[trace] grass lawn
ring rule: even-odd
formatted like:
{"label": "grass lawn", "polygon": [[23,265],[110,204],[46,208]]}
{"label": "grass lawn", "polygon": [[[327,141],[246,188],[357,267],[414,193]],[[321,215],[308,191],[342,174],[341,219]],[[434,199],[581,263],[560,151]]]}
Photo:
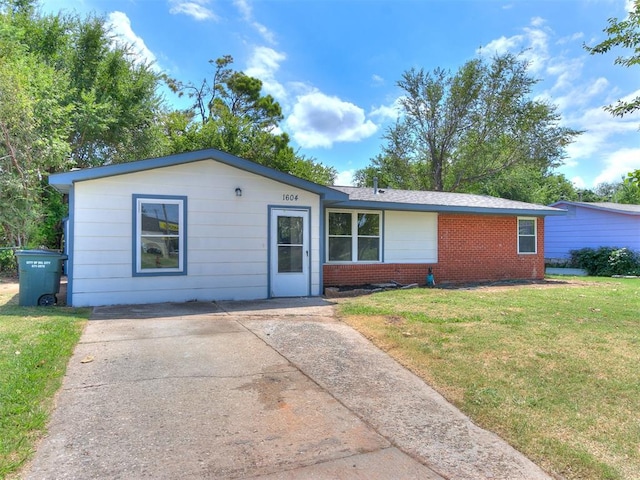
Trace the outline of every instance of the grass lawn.
{"label": "grass lawn", "polygon": [[343,319],[426,381],[481,426],[495,432],[551,474],[570,479],[638,479],[640,472],[640,279],[552,278],[541,284],[484,287],[465,289],[422,289],[393,291],[340,300],[339,312]]}
{"label": "grass lawn", "polygon": [[60,386],[67,362],[79,338],[90,310],[61,307],[18,307],[17,289],[0,278],[0,478],[4,478],[18,470],[34,451],[36,441],[44,434],[54,395]]}

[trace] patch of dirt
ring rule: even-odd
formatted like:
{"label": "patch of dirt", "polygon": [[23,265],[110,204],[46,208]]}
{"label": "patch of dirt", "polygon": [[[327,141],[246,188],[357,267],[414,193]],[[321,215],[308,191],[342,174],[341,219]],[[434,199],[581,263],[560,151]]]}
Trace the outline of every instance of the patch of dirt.
{"label": "patch of dirt", "polygon": [[369,285],[334,287],[329,287],[325,288],[325,297],[338,299],[341,297],[351,297],[369,294],[387,290],[392,290],[410,287],[423,289],[428,288],[450,290],[476,290],[481,289],[484,291],[502,291],[506,289],[532,288],[539,289],[552,288],[560,286],[582,286],[597,285],[599,282],[591,282],[578,279],[568,278],[566,279],[522,280],[511,280],[487,282],[451,283],[438,284],[433,287],[419,286],[415,284],[408,286],[404,286],[399,284]]}
{"label": "patch of dirt", "polygon": [[475,282],[460,284],[443,284],[435,288],[458,290],[473,290],[480,289],[490,291],[509,289],[531,288],[540,289],[551,288],[561,286],[582,286],[596,283],[570,279],[545,279],[543,280],[510,280],[490,282]]}
{"label": "patch of dirt", "polygon": [[19,290],[19,283],[17,278],[11,277],[0,277],[0,292],[8,294],[17,294]]}
{"label": "patch of dirt", "polygon": [[395,315],[390,315],[392,316],[387,316],[385,321],[387,324],[394,325],[404,325],[407,321],[402,317]]}
{"label": "patch of dirt", "polygon": [[516,289],[525,288],[542,289],[560,287],[576,287],[595,286],[602,285],[602,282],[596,282],[570,278],[565,279],[548,279],[537,281],[507,282],[493,282],[470,287],[461,286],[461,285],[450,287],[455,288],[482,289],[490,291],[497,291],[507,289]]}

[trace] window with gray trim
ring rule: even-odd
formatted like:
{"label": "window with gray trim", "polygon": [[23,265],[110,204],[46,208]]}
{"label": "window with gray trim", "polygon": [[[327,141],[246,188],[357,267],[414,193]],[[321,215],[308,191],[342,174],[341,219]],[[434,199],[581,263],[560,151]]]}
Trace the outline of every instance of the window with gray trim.
{"label": "window with gray trim", "polygon": [[536,218],[518,218],[518,254],[533,254],[537,253],[537,229]]}
{"label": "window with gray trim", "polygon": [[139,275],[161,275],[186,274],[185,246],[186,230],[186,197],[162,196],[150,196],[134,195],[134,274]]}
{"label": "window with gray trim", "polygon": [[381,260],[381,216],[380,212],[348,211],[329,211],[327,217],[327,261],[332,262],[376,262]]}

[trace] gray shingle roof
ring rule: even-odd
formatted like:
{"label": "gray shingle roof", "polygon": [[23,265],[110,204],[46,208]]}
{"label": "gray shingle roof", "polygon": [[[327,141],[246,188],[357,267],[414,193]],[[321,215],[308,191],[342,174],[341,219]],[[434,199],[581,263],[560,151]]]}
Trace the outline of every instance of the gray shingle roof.
{"label": "gray shingle roof", "polygon": [[550,206],[554,206],[558,205],[560,209],[564,205],[570,205],[579,206],[587,208],[606,210],[635,215],[640,215],[640,205],[632,204],[621,204],[609,202],[585,202],[563,201],[558,201]]}
{"label": "gray shingle roof", "polygon": [[425,211],[443,211],[471,213],[519,214],[524,215],[558,215],[566,213],[557,208],[482,195],[445,192],[400,190],[381,188],[376,194],[372,188],[334,186],[333,188],[349,195],[349,202],[342,205],[346,207],[350,206],[389,209]]}

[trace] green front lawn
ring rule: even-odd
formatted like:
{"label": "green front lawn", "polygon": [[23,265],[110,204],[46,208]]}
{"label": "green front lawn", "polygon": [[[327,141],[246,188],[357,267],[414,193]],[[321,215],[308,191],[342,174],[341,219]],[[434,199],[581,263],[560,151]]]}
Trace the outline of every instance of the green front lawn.
{"label": "green front lawn", "polygon": [[79,338],[90,310],[61,307],[19,307],[15,290],[1,289],[0,294],[0,478],[15,473],[32,454],[36,442],[44,433],[52,405],[53,396],[60,386],[68,361]]}
{"label": "green front lawn", "polygon": [[638,479],[640,469],[640,279],[583,278],[552,278],[545,284],[483,287],[470,289],[421,289],[386,292],[340,301],[340,313],[343,319],[424,379],[481,426],[497,433],[551,474],[570,479]]}

